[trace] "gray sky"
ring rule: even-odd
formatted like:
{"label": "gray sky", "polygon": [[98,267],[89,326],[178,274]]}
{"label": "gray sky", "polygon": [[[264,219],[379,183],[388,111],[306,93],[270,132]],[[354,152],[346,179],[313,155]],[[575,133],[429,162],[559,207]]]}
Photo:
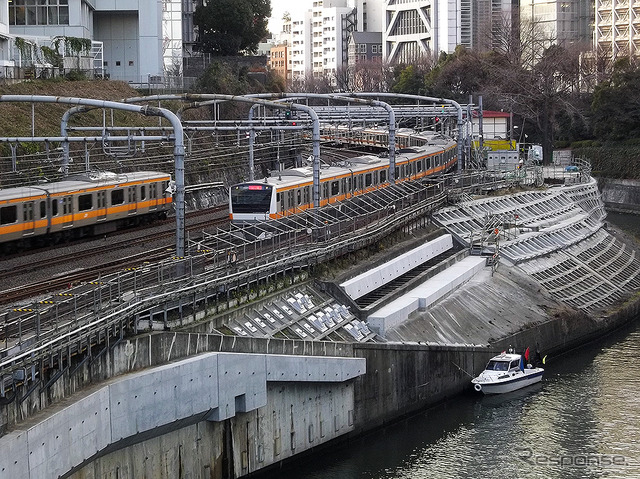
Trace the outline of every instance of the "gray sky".
{"label": "gray sky", "polygon": [[271,0],[272,15],[269,21],[269,29],[273,34],[280,32],[282,23],[281,19],[284,13],[288,11],[292,14],[299,13],[311,7],[311,0]]}

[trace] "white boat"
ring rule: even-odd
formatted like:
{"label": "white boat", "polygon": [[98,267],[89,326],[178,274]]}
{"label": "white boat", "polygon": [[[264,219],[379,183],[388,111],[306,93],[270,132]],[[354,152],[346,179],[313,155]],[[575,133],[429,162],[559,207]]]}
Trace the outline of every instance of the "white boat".
{"label": "white boat", "polygon": [[536,383],[540,382],[545,369],[524,364],[523,355],[511,353],[503,353],[491,358],[483,372],[471,381],[476,391],[486,394],[498,394],[511,392]]}

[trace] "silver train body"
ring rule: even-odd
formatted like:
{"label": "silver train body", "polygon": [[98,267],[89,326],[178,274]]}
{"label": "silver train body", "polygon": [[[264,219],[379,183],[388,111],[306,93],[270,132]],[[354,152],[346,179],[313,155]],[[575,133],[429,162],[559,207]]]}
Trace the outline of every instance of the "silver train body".
{"label": "silver train body", "polygon": [[[313,173],[311,165],[273,173],[262,180],[237,184],[230,187],[230,217],[233,222],[253,222],[279,218],[295,214],[313,207],[312,189],[313,185]],[[320,178],[320,206],[345,200],[389,185],[389,158],[370,155],[363,155],[321,169]],[[395,181],[413,181],[444,172],[452,168],[457,162],[455,141],[450,138],[432,134],[405,136],[405,142],[414,141],[421,145],[398,150],[395,163]],[[371,133],[377,135],[378,146],[384,145],[385,138],[382,131]]]}
{"label": "silver train body", "polygon": [[0,190],[0,244],[10,253],[13,247],[30,246],[37,243],[55,242],[61,239],[107,233],[120,227],[134,225],[147,220],[165,217],[173,196],[165,191],[171,179],[170,175],[157,172],[135,172],[125,174],[101,173],[36,185],[4,189]]}

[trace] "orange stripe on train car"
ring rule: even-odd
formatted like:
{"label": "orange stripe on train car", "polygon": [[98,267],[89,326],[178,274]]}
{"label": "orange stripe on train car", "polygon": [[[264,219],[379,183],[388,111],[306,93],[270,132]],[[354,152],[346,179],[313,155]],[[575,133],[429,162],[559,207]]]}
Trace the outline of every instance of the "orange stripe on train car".
{"label": "orange stripe on train car", "polygon": [[[85,213],[77,213],[73,215],[65,215],[52,217],[51,222],[52,226],[97,217],[105,209],[103,208],[99,210],[92,210]],[[0,226],[0,235],[27,231],[32,229],[31,224],[34,222],[23,222],[10,225]],[[48,220],[44,219],[35,220],[35,229],[47,227]],[[160,199],[158,200],[158,206],[172,202],[172,198],[170,197],[164,200]],[[138,203],[140,205],[155,206],[149,204],[157,200],[151,200],[146,202]],[[107,219],[109,215],[114,213],[114,207],[107,209]],[[122,207],[118,207],[118,212],[125,211],[129,205],[125,205]],[[128,210],[136,210],[133,208],[128,208]],[[143,208],[146,206],[142,206],[139,208]]]}

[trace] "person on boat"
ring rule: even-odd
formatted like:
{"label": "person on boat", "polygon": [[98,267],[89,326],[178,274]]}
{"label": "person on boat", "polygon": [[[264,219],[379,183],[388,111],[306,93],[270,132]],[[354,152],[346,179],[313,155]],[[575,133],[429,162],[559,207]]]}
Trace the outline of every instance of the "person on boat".
{"label": "person on boat", "polygon": [[541,355],[541,354],[538,348],[536,348],[536,351],[533,360],[533,366],[537,368],[540,367],[542,367],[543,363],[543,361]]}

